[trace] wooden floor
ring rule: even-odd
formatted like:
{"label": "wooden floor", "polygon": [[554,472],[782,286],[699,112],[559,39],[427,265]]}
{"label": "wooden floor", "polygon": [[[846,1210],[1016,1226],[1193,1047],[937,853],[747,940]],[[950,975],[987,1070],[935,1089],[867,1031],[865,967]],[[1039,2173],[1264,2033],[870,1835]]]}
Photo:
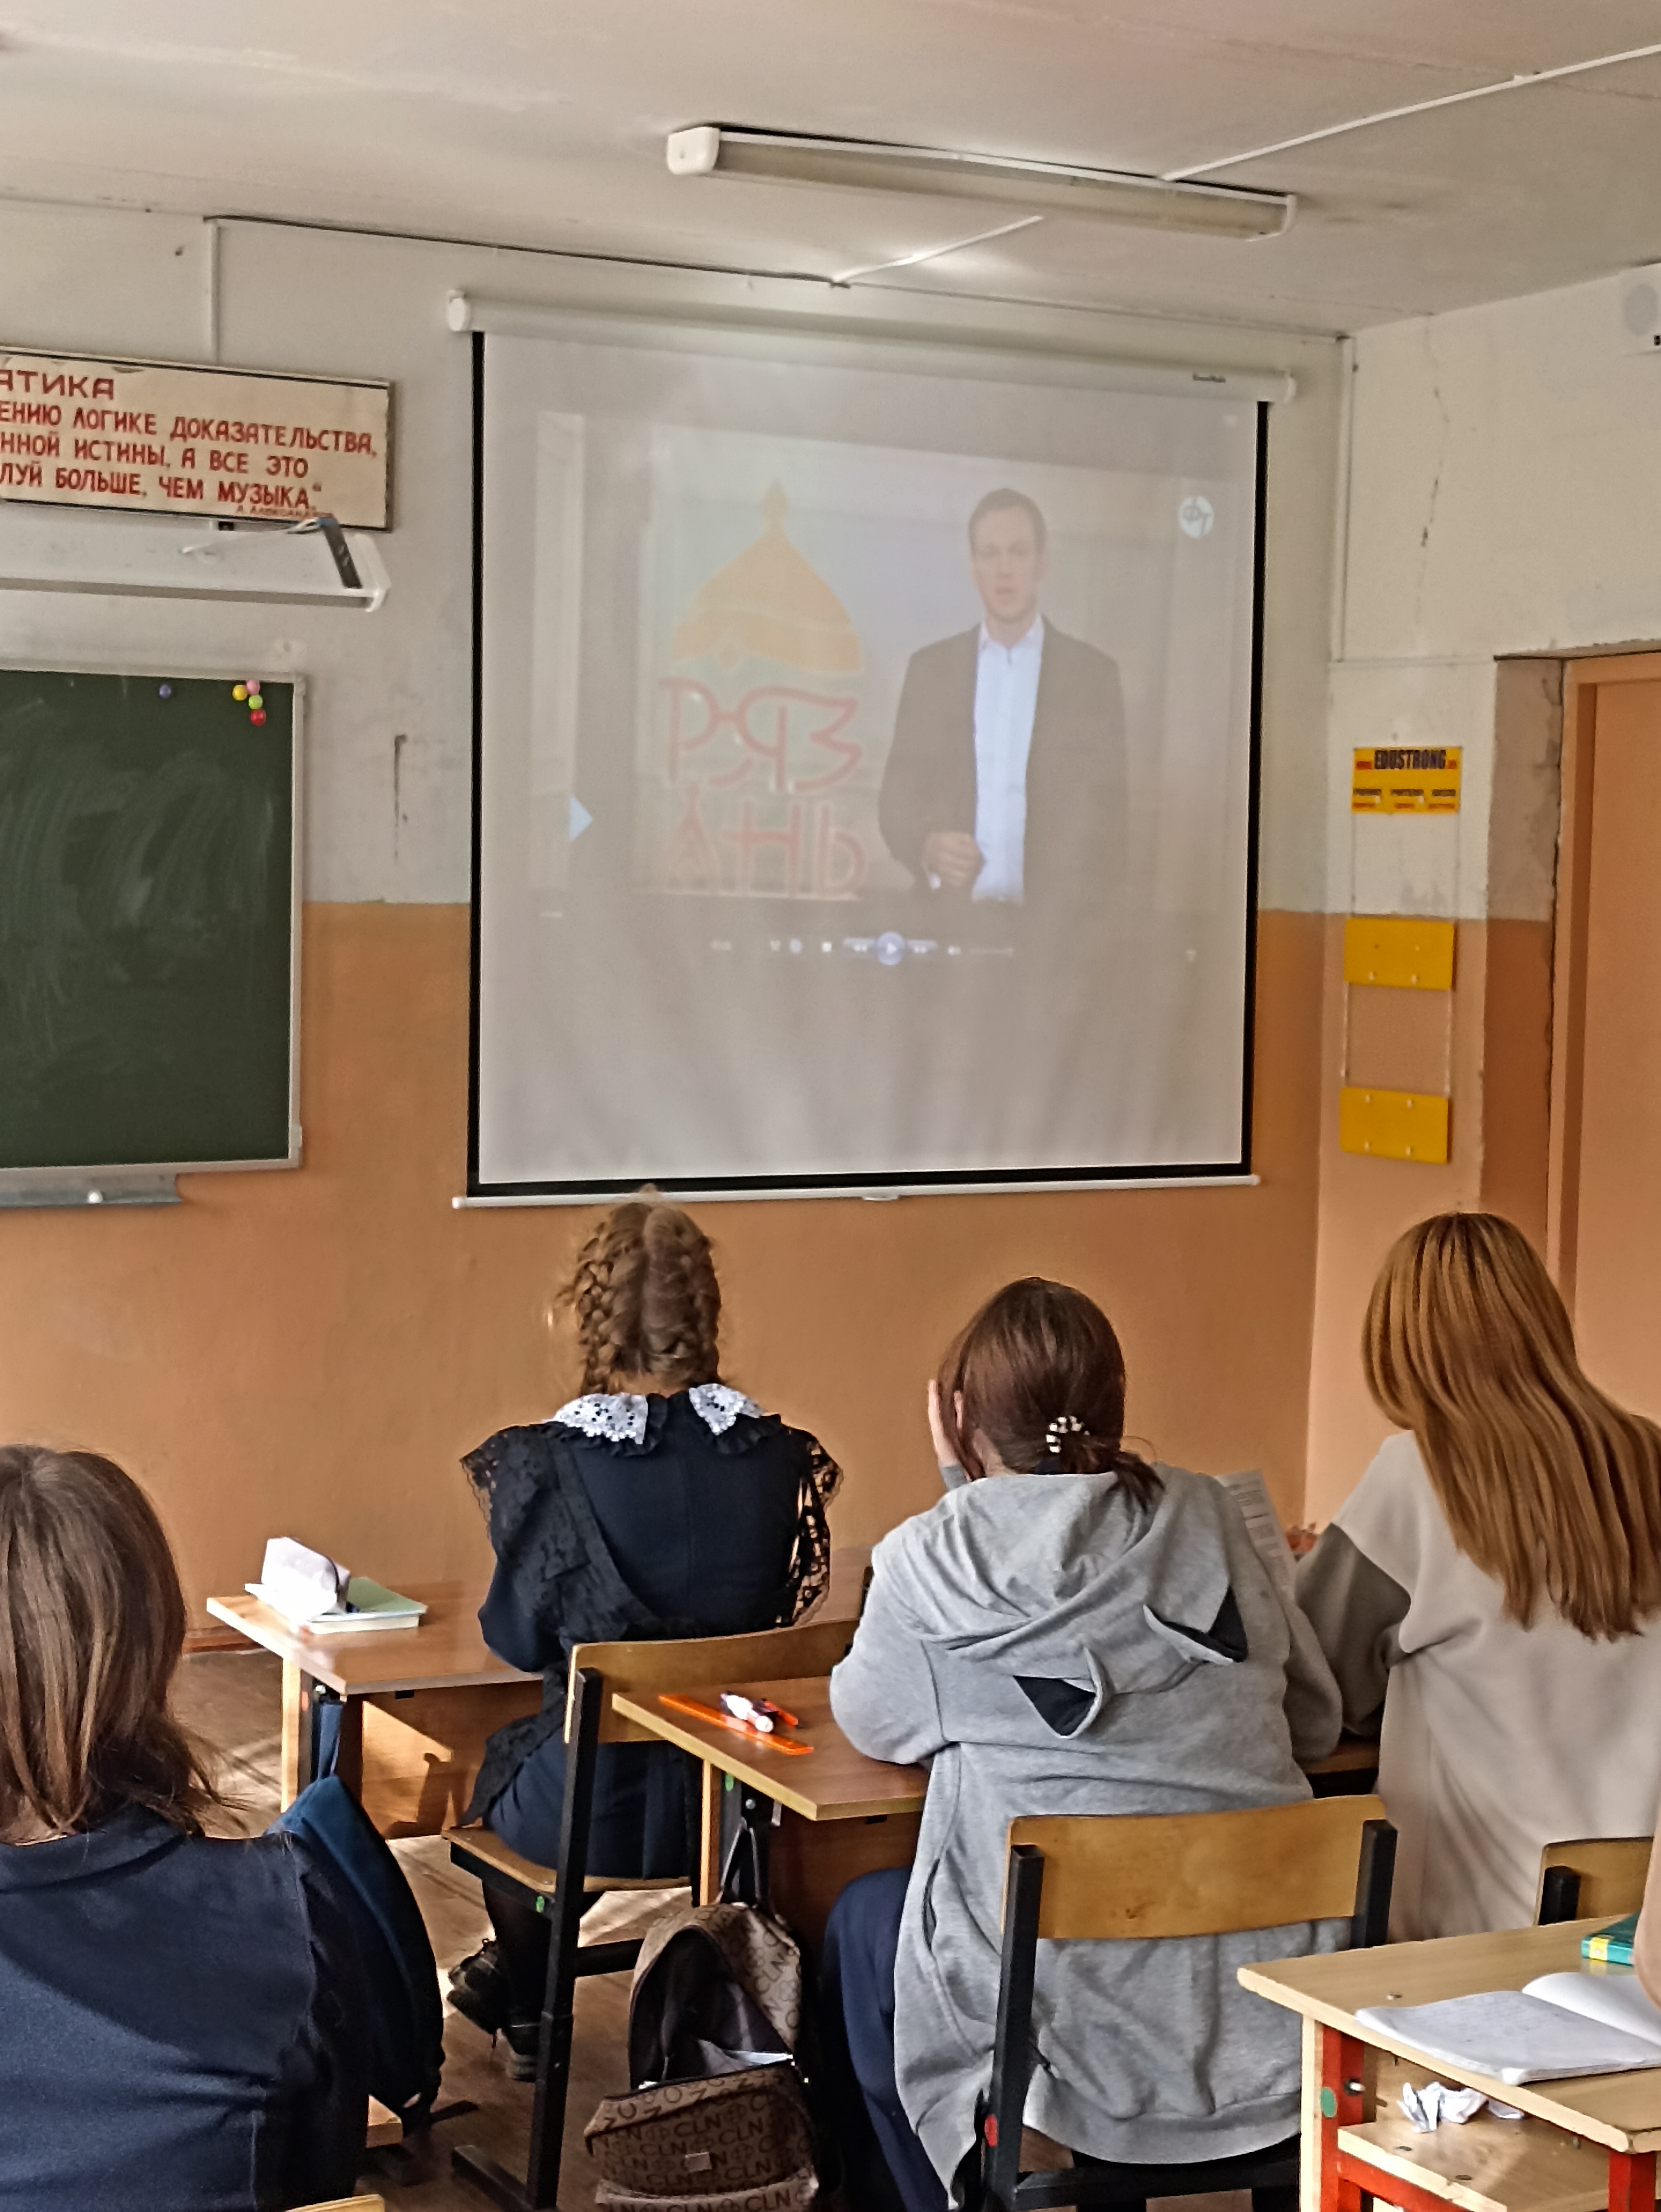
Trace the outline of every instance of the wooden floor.
{"label": "wooden floor", "polygon": [[[454,2143],[476,2142],[515,2172],[524,2172],[532,2090],[508,2080],[487,2038],[446,2007],[446,2070],[441,2101],[471,2100],[478,2111],[437,2125],[420,2154],[373,2153],[362,2185],[384,2193],[390,2212],[480,2212],[487,2200],[452,2179],[448,2155]],[[179,1717],[217,1753],[222,1787],[233,1802],[222,1832],[258,1834],[277,1814],[279,1800],[280,1663],[271,1654],[250,1650],[192,1655],[183,1662],[177,1696]],[[583,2127],[601,2097],[627,2088],[626,2025],[629,1979],[627,1974],[591,1978],[580,1984],[559,2212],[592,2212],[595,2191],[582,2136]],[[477,1884],[454,1869],[437,1838],[393,1842],[426,1921],[447,1996],[446,1968],[478,1947],[489,1930]],[[584,1918],[584,1941],[611,1940],[642,1932],[654,1916],[686,1902],[684,1892],[661,1892],[639,1901],[625,1894],[604,1898]],[[1244,2193],[1168,2201],[1173,2212],[1251,2212]]]}

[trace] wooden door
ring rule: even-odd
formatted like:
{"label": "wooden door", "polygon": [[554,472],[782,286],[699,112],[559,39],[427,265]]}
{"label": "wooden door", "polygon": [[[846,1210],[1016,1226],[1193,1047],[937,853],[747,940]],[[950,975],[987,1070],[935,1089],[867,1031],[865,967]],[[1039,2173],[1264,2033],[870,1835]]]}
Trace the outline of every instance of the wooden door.
{"label": "wooden door", "polygon": [[1579,665],[1566,702],[1565,830],[1560,867],[1556,1075],[1557,1276],[1573,1309],[1582,1359],[1593,1381],[1633,1408],[1661,1417],[1661,654]]}

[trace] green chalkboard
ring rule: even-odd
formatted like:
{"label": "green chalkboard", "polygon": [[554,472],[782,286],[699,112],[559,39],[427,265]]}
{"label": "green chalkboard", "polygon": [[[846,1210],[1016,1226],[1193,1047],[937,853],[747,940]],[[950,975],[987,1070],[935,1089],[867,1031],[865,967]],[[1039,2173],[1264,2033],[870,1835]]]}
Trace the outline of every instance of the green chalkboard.
{"label": "green chalkboard", "polygon": [[258,708],[234,697],[233,679],[0,670],[0,1170],[283,1161],[290,1156],[295,684],[262,684]]}

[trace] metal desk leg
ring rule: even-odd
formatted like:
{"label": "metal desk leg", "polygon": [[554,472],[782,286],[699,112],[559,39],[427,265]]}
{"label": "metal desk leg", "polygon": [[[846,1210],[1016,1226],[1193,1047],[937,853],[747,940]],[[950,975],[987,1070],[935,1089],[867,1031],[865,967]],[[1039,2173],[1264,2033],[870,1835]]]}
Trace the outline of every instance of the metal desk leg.
{"label": "metal desk leg", "polygon": [[281,1801],[284,1810],[314,1778],[315,1754],[313,1738],[315,1692],[318,1686],[314,1680],[287,1659],[283,1665],[282,1695]]}
{"label": "metal desk leg", "polygon": [[355,1698],[343,1699],[338,1692],[289,1662],[283,1662],[281,1798],[284,1809],[314,1780],[325,1773],[337,1773],[354,1796],[361,1794],[362,1769],[362,1699]]}
{"label": "metal desk leg", "polygon": [[722,1854],[721,1841],[721,1803],[726,1778],[722,1771],[706,1760],[701,1764],[700,1832],[699,1859],[695,1900],[701,1905],[715,1903],[718,1895]]}
{"label": "metal desk leg", "polygon": [[1318,2124],[1314,2131],[1315,2186],[1311,2192],[1319,2212],[1360,2212],[1362,2192],[1354,2182],[1346,2179],[1340,2172],[1337,2139],[1340,2128],[1360,2124],[1365,2117],[1364,2048],[1360,2040],[1318,2024],[1316,2075]]}
{"label": "metal desk leg", "polygon": [[1656,2153],[1610,2153],[1609,2162],[1608,2212],[1654,2212],[1656,2199]]}

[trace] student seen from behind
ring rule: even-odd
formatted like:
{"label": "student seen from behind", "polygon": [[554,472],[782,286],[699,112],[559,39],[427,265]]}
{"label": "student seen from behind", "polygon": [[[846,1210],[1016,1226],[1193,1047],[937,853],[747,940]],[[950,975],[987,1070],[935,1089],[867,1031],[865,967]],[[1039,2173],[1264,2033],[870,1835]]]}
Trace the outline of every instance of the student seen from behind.
{"label": "student seen from behind", "polygon": [[1569,1317],[1541,1259],[1515,1225],[1494,1214],[1454,1212],[1421,1221],[1391,1249],[1372,1292],[1361,1345],[1369,1390],[1400,1432],[1387,1441],[1299,1570],[1299,1596],[1342,1686],[1348,1726],[1381,1732],[1379,1789],[1399,1835],[1390,1934],[1407,1940],[1522,1926],[1533,1921],[1541,1848],[1556,1840],[1650,1832],[1661,1788],[1661,1431],[1600,1391],[1580,1368]]}
{"label": "student seen from behind", "polygon": [[172,1717],[168,1696],[186,1634],[185,1606],[165,1534],[141,1490],[117,1466],[95,1455],[15,1445],[0,1449],[0,2206],[28,2212],[173,2212],[184,2205],[255,2212],[350,2195],[363,2151],[368,2106],[369,1995],[347,1913],[327,1870],[291,1835],[210,1840],[203,1820],[216,1801],[198,1752]]}
{"label": "student seen from behind", "polygon": [[[1182,1814],[1293,1803],[1311,1795],[1299,1764],[1329,1753],[1339,1733],[1338,1694],[1306,1623],[1276,1590],[1228,1493],[1208,1478],[1142,1460],[1124,1445],[1125,1366],[1111,1324],[1085,1294],[1031,1278],[1009,1285],[977,1313],[944,1359],[932,1401],[946,1497],[876,1547],[867,1601],[850,1653],[830,1677],[833,1712],[858,1749],[885,1760],[930,1762],[928,1793],[914,1866],[856,1879],[833,1907],[826,1944],[827,1998],[840,2009],[864,2102],[907,2212],[945,2212],[951,2183],[974,2148],[977,2097],[987,2088],[994,2039],[1007,1827],[1016,1815]],[[1082,2157],[1143,2163],[1206,2160],[1257,2151],[1297,2136],[1300,2091],[1298,2023],[1237,1985],[1238,1964],[1339,1946],[1348,1923],[1196,1938],[1039,1945],[1033,2021],[1038,2048],[1026,2118]]]}
{"label": "student seen from behind", "polygon": [[[497,1566],[479,1619],[490,1647],[513,1665],[544,1674],[543,1712],[492,1736],[469,1809],[520,1855],[546,1867],[557,1858],[565,1768],[563,1731],[570,1654],[579,1643],[727,1636],[789,1624],[803,1616],[829,1587],[830,1540],[825,1511],[841,1474],[812,1436],[788,1426],[721,1378],[721,1293],[708,1238],[687,1214],[650,1194],[612,1209],[583,1246],[566,1293],[582,1358],[582,1391],[548,1419],[498,1431],[465,1462],[488,1515]],[[695,1765],[672,1746],[633,1744],[599,1750],[587,1862],[597,1876],[689,1875],[697,1858],[697,1793]],[[503,2032],[510,2072],[532,2077],[548,1951],[547,1920],[487,1886],[494,1940],[452,1972],[453,2004],[487,2033]]]}

